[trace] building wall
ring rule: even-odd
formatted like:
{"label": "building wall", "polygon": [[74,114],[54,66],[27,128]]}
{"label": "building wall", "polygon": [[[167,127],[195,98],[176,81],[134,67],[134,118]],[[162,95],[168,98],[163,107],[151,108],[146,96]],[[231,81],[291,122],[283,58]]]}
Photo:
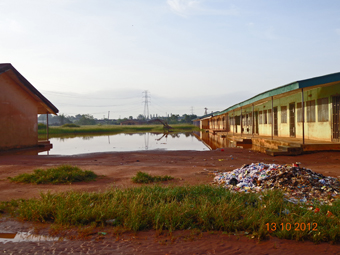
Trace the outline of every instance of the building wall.
{"label": "building wall", "polygon": [[0,150],[4,150],[8,149],[34,146],[38,144],[37,119],[38,104],[17,84],[5,73],[1,73],[0,76],[0,128]]}
{"label": "building wall", "polygon": [[[315,88],[309,88],[304,90],[304,134],[306,139],[310,139],[330,141],[332,140],[332,123],[333,119],[332,110],[332,96],[340,95],[340,81],[331,86],[327,86]],[[290,120],[289,105],[294,103],[295,107],[295,123],[295,137],[302,138],[303,134],[302,123],[302,108],[298,109],[301,104],[302,100],[301,90],[299,88],[296,93],[282,98],[274,99],[273,104],[273,108],[277,107],[278,137],[290,137]],[[216,116],[210,119],[210,129],[228,129],[228,131],[240,134],[241,132],[241,122],[244,135],[245,134],[252,134],[253,124],[252,125],[253,117],[252,118],[253,110],[252,106],[242,108],[242,118],[240,118],[241,113],[240,109],[231,111],[227,114]],[[264,136],[272,136],[272,127],[274,120],[272,116],[272,101],[268,101],[254,106],[254,113],[258,112],[258,134]],[[327,105],[328,113],[326,118],[320,120],[319,115],[319,107],[323,107],[318,102],[319,99],[324,99],[328,101]],[[314,107],[310,107],[309,109],[314,109],[314,120],[308,119],[307,107],[308,108],[307,102],[314,102]],[[286,106],[286,123],[282,122],[282,108]],[[222,121],[218,121],[223,118],[227,119],[228,115],[228,122],[229,127],[224,128]],[[301,118],[297,118],[300,113]],[[259,119],[262,115],[262,120]],[[266,119],[264,116],[266,113]]]}

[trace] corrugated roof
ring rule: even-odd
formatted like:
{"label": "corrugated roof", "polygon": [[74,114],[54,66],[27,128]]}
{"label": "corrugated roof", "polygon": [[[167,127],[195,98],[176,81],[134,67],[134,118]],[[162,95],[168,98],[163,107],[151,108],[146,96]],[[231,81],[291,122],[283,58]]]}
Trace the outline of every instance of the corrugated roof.
{"label": "corrugated roof", "polygon": [[1,74],[5,72],[12,72],[12,73],[25,88],[27,88],[30,93],[32,93],[32,96],[41,101],[45,106],[49,108],[50,109],[45,109],[50,113],[57,114],[59,111],[54,105],[37,90],[27,79],[23,76],[9,63],[2,63],[4,64],[0,64],[0,74]]}
{"label": "corrugated roof", "polygon": [[214,112],[214,116],[217,116],[238,108],[244,106],[248,105],[267,98],[292,91],[298,89],[304,88],[311,87],[324,84],[340,81],[340,72],[336,73],[326,75],[298,81],[281,86],[264,92],[244,101],[236,104],[222,111],[215,113]]}

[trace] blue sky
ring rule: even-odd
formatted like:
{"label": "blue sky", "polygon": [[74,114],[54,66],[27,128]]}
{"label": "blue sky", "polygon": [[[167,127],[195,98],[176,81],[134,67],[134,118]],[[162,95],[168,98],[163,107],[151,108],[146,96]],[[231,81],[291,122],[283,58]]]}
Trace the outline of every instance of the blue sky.
{"label": "blue sky", "polygon": [[202,115],[206,106],[209,112],[221,110],[266,90],[298,80],[310,78],[340,71],[340,1],[286,0],[259,1],[255,0],[138,0],[134,1],[84,0],[1,0],[0,5],[0,58],[2,63],[11,63],[64,114],[89,113],[100,119],[110,111],[110,118],[143,115],[143,91],[148,90],[150,94],[149,113],[162,115],[192,113]]}

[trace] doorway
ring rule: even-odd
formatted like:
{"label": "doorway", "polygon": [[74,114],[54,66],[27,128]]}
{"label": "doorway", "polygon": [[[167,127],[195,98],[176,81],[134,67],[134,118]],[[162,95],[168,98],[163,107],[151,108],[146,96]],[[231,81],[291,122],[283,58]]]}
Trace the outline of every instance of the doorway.
{"label": "doorway", "polygon": [[339,130],[340,120],[339,121],[340,115],[340,96],[333,96],[332,99],[332,110],[333,114],[332,123],[332,141],[336,142],[340,142],[340,134]]}
{"label": "doorway", "polygon": [[296,136],[295,129],[295,103],[290,103],[289,106],[289,114],[290,126],[289,124],[290,128],[290,137],[294,137]]}
{"label": "doorway", "polygon": [[254,134],[257,134],[258,136],[259,132],[258,130],[259,130],[258,115],[258,111],[257,111],[255,112],[254,113]]}
{"label": "doorway", "polygon": [[278,107],[274,107],[273,109],[274,121],[273,119],[274,131],[274,136],[278,136]]}

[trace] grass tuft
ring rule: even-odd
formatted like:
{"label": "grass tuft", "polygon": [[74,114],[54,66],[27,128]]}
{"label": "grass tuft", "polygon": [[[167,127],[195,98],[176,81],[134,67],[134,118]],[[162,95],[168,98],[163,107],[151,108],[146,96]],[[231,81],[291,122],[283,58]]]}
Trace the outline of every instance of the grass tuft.
{"label": "grass tuft", "polygon": [[47,184],[68,184],[76,182],[87,181],[91,181],[96,179],[97,175],[91,171],[86,170],[84,171],[77,167],[68,165],[62,165],[54,168],[50,168],[46,170],[38,169],[34,170],[34,174],[30,174],[24,173],[12,178],[13,177],[8,177],[11,181],[21,183]]}
{"label": "grass tuft", "polygon": [[136,176],[132,177],[132,181],[135,183],[146,183],[159,182],[166,181],[174,179],[174,177],[168,176],[167,175],[163,176],[152,176],[144,172],[138,171],[140,172],[137,172]]}
{"label": "grass tuft", "polygon": [[[310,240],[316,243],[326,241],[339,242],[340,234],[340,200],[334,200],[333,206],[318,204],[313,205],[319,208],[320,212],[316,213],[312,210],[308,210],[309,205],[299,204],[295,205],[284,200],[282,191],[273,190],[260,194],[248,193],[233,193],[223,188],[205,185],[178,187],[162,187],[155,185],[121,190],[117,188],[101,193],[95,193],[70,191],[65,193],[42,193],[40,198],[36,198],[25,200],[15,200],[0,203],[0,210],[24,220],[40,222],[50,222],[63,226],[104,226],[108,225],[114,228],[121,228],[127,231],[136,231],[153,229],[157,231],[167,230],[171,232],[176,230],[195,229],[202,231],[220,231],[226,233],[246,233],[259,239],[263,239],[269,236],[275,236],[281,238],[295,240]],[[327,211],[331,211],[333,215],[327,217]],[[289,214],[282,213],[289,210]]]}

